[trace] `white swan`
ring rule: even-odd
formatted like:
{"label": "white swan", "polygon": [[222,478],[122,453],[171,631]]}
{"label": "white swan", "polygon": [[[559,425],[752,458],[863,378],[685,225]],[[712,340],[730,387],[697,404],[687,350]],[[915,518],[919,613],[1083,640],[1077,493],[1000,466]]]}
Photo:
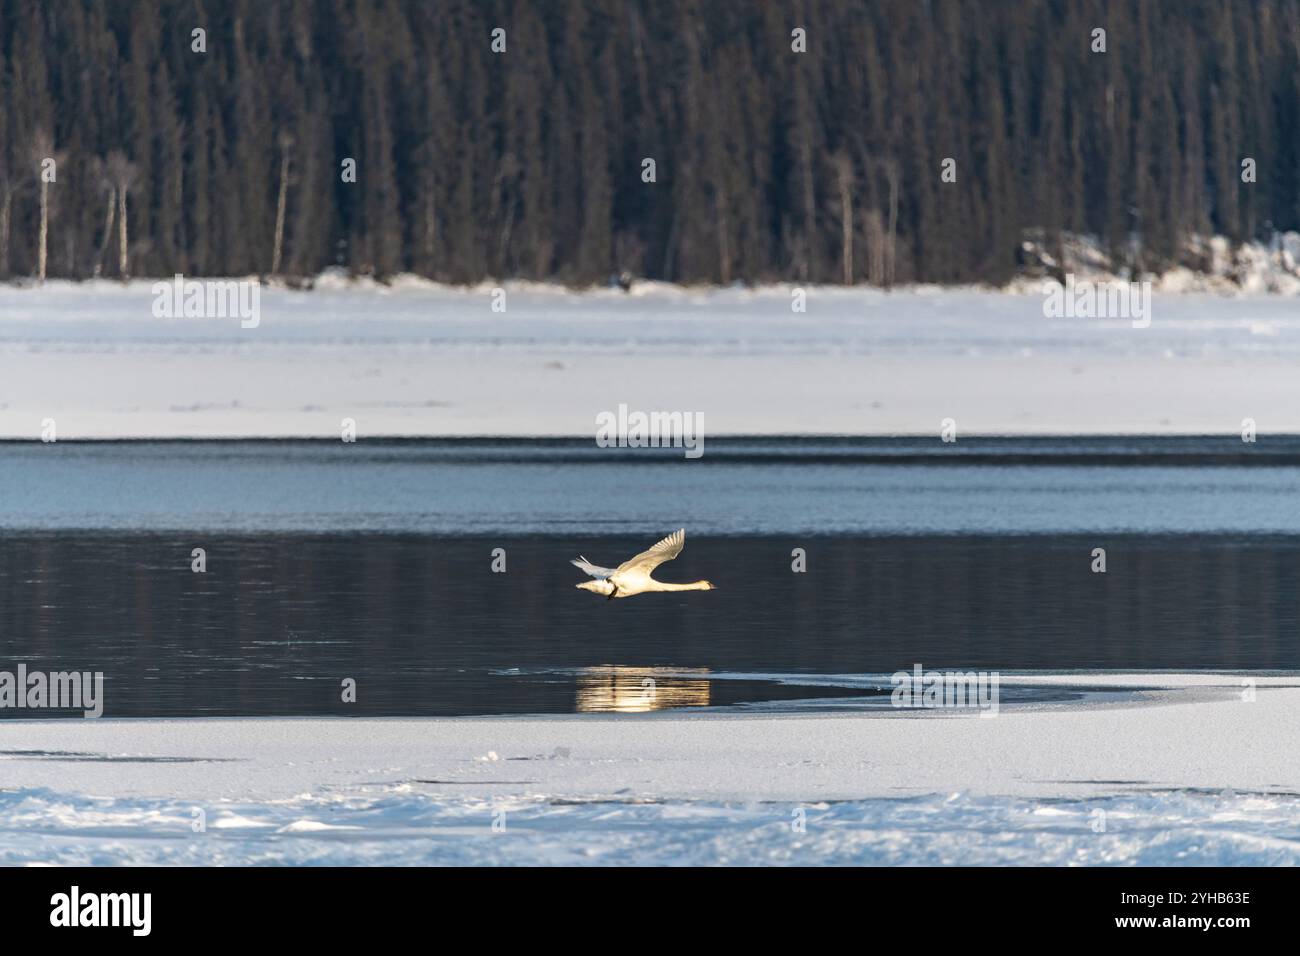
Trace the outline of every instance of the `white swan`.
{"label": "white swan", "polygon": [[680,529],[614,569],[597,566],[581,557],[570,562],[596,579],[580,583],[575,587],[605,595],[610,599],[627,597],[645,592],[685,591],[715,589],[707,579],[685,584],[674,584],[657,581],[651,577],[651,572],[661,564],[677,557],[684,547],[685,529]]}

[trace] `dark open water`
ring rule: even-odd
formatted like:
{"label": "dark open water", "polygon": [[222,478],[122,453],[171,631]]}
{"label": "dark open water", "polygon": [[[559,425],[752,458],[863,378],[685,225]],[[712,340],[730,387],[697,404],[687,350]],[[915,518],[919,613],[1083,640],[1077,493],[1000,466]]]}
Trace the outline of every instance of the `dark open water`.
{"label": "dark open water", "polygon": [[[1253,447],[1230,438],[963,440],[955,447],[928,440],[710,440],[698,462],[668,451],[595,449],[589,441],[216,442],[0,444],[0,669],[104,671],[107,716],[504,714],[737,705],[843,706],[842,697],[869,706],[897,669],[1201,669],[1300,669],[1300,440],[1273,438]],[[714,592],[647,595],[612,603],[573,587],[583,576],[566,562],[578,553],[612,566],[683,524],[688,547],[657,574],[670,581],[713,580]],[[207,550],[207,573],[191,572],[192,548]],[[340,701],[344,678],[357,681],[357,703]],[[1106,549],[1107,573],[1092,573],[1092,550]],[[791,571],[794,548],[806,550],[807,571]],[[0,716],[61,716],[54,712],[0,710]],[[497,548],[505,550],[506,572],[491,570]]]}

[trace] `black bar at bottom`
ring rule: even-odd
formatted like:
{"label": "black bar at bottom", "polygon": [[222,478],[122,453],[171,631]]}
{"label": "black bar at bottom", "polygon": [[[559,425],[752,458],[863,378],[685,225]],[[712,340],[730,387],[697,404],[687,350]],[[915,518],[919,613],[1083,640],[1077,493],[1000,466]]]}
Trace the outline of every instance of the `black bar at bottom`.
{"label": "black bar at bottom", "polygon": [[1054,931],[1062,938],[1200,936],[1229,944],[1256,930],[1277,931],[1293,927],[1300,876],[1292,870],[1198,868],[1176,869],[849,869],[675,870],[527,869],[151,868],[104,869],[0,869],[0,905],[7,941],[31,936],[139,939],[211,943],[274,940],[295,943],[373,941],[394,932],[471,931],[495,942],[516,934],[536,941],[568,931],[587,935],[598,927],[637,935],[688,917],[693,925],[724,919],[737,936],[767,933],[774,922],[834,921],[846,929],[855,926],[874,944],[886,939],[913,940],[932,933]]}

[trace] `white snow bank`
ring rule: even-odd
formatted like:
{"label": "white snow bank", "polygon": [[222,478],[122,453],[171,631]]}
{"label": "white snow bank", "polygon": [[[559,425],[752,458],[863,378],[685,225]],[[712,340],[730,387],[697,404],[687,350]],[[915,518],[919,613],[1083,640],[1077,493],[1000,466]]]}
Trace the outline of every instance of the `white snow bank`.
{"label": "white snow bank", "polygon": [[618,409],[701,413],[706,434],[938,434],[943,418],[955,418],[959,434],[1240,433],[1242,418],[1255,418],[1260,434],[1300,431],[1294,383],[1300,356],[1300,300],[1268,296],[1177,295],[1155,290],[1148,329],[1121,318],[1047,318],[1041,284],[1023,294],[920,288],[890,293],[869,289],[809,288],[806,312],[792,312],[793,289],[687,289],[648,285],[629,294],[506,284],[506,312],[493,312],[491,288],[449,289],[418,280],[392,284],[325,282],[311,293],[262,287],[259,326],[245,329],[237,318],[154,318],[150,283],[50,283],[38,289],[0,288],[0,437],[38,439],[46,419],[54,419],[58,438],[339,436],[343,418],[355,419],[358,439],[388,435],[594,435],[598,413]]}
{"label": "white snow bank", "polygon": [[[0,793],[0,819],[5,827],[0,863],[6,865],[688,865],[1300,865],[1300,818],[1295,797],[1232,793],[1145,793],[1049,802],[958,793],[826,803],[643,802],[618,798],[587,801],[443,798],[407,791],[390,790],[372,795],[322,795],[267,805],[223,804],[212,809],[206,831],[194,832],[192,804],[166,800],[99,801],[44,792]],[[236,812],[257,814],[260,827],[235,831],[219,824]],[[303,814],[354,824],[316,823]]]}
{"label": "white snow bank", "polygon": [[[1243,694],[1243,677],[1158,675],[1078,676],[1066,682],[1123,690],[1104,702],[1007,706],[994,719],[916,712],[810,716],[711,713],[439,720],[0,721],[0,862],[285,862],[900,863],[1300,863],[1300,682],[1289,677],[1254,678],[1255,694]],[[805,833],[790,826],[802,815]]]}

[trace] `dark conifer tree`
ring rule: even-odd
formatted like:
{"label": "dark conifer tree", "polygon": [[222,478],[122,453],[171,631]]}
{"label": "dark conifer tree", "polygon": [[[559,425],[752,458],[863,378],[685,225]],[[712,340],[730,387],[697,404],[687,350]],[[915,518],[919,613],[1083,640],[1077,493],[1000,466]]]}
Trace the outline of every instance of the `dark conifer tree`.
{"label": "dark conifer tree", "polygon": [[[677,281],[1004,282],[1026,237],[1041,236],[1059,260],[1066,234],[1091,234],[1122,266],[1158,270],[1196,259],[1189,239],[1218,233],[1240,242],[1300,228],[1300,5],[1294,0],[1022,0],[811,0],[801,6],[674,0],[282,0],[61,0],[0,0],[0,277],[36,273],[42,204],[32,147],[44,133],[60,158],[57,187],[45,191],[48,276],[116,275],[121,267],[119,197],[107,174],[109,156],[128,177],[129,269],[134,275],[280,273],[310,275],[335,264],[384,276],[406,270],[455,283],[513,276],[591,284],[620,271]],[[942,160],[956,160],[957,183],[940,182]],[[357,182],[341,181],[343,159],[357,160]],[[1092,29],[1106,28],[1106,53],[1093,51]],[[1254,160],[1255,182],[1242,182],[1242,160]],[[506,52],[492,52],[495,29],[505,30]],[[654,159],[655,182],[643,182],[643,160]],[[206,30],[206,49],[192,48],[194,29]]]}

